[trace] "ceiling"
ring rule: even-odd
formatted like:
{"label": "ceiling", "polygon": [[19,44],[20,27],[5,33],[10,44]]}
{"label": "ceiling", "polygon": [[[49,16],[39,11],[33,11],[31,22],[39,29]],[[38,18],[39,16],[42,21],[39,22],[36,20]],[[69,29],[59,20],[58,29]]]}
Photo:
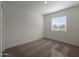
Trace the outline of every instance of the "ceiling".
{"label": "ceiling", "polygon": [[44,1],[8,1],[4,3],[15,5],[16,6],[25,8],[39,13],[43,15],[55,12],[65,9],[79,5],[79,1],[46,1],[49,3],[45,4],[44,5]]}

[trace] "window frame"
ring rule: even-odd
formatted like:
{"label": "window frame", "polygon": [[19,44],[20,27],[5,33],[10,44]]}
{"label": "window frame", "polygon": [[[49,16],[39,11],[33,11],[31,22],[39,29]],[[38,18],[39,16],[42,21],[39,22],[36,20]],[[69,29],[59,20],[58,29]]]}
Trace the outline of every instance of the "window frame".
{"label": "window frame", "polygon": [[[60,17],[56,17],[51,19],[51,30],[54,31],[67,31],[67,16],[60,16]],[[61,18],[61,17],[65,17],[65,21],[64,26],[65,24],[65,29],[64,30],[60,30],[58,25],[58,29],[53,29],[52,20],[57,18]]]}

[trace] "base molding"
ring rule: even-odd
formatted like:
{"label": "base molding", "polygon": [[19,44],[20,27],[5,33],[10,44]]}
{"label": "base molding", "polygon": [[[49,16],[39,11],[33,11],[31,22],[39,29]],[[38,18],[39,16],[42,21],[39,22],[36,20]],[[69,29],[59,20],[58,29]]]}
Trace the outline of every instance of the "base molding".
{"label": "base molding", "polygon": [[47,39],[59,42],[69,45],[79,47],[78,45],[73,44],[66,42],[62,41],[49,38],[45,37],[42,39]]}

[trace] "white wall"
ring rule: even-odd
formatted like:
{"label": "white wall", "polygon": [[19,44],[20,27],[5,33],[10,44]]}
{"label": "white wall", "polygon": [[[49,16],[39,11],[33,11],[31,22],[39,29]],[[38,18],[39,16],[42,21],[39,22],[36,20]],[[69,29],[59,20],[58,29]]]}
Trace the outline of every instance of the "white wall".
{"label": "white wall", "polygon": [[4,13],[4,17],[5,21],[4,20],[5,24],[6,38],[7,39],[3,41],[5,41],[5,49],[8,48],[18,45],[26,43],[32,41],[37,40],[43,38],[43,24],[44,26],[43,20],[43,16],[39,14],[32,11],[29,11],[29,10],[14,6],[9,5],[5,5],[4,7],[4,11],[3,11]]}
{"label": "white wall", "polygon": [[4,2],[3,2],[2,15],[2,51],[4,51],[6,46],[5,41],[6,43],[6,35],[5,24],[6,26],[5,21],[5,9]]}
{"label": "white wall", "polygon": [[[44,23],[45,27],[44,28],[45,31],[44,32],[45,37],[48,38],[53,39],[59,41],[65,42],[68,43],[79,46],[79,7],[78,6],[76,7],[65,10],[54,13],[50,14],[44,16],[45,19],[44,20],[45,22]],[[51,31],[51,20],[52,18],[59,17],[60,16],[67,16],[67,31],[66,32],[58,31]]]}
{"label": "white wall", "polygon": [[2,32],[1,34],[2,31],[1,28],[2,30],[2,22],[1,24],[2,20],[1,17],[2,11],[1,13],[2,10],[1,5],[1,1],[0,4],[0,57],[2,52],[1,51],[1,44],[2,46],[1,41],[2,37],[1,39]]}

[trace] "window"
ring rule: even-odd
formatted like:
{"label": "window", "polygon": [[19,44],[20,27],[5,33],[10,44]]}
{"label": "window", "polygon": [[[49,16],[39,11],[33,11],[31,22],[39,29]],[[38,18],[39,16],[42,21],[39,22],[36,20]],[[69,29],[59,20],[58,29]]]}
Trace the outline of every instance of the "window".
{"label": "window", "polygon": [[66,16],[61,17],[53,18],[51,22],[51,30],[62,31],[66,31]]}

